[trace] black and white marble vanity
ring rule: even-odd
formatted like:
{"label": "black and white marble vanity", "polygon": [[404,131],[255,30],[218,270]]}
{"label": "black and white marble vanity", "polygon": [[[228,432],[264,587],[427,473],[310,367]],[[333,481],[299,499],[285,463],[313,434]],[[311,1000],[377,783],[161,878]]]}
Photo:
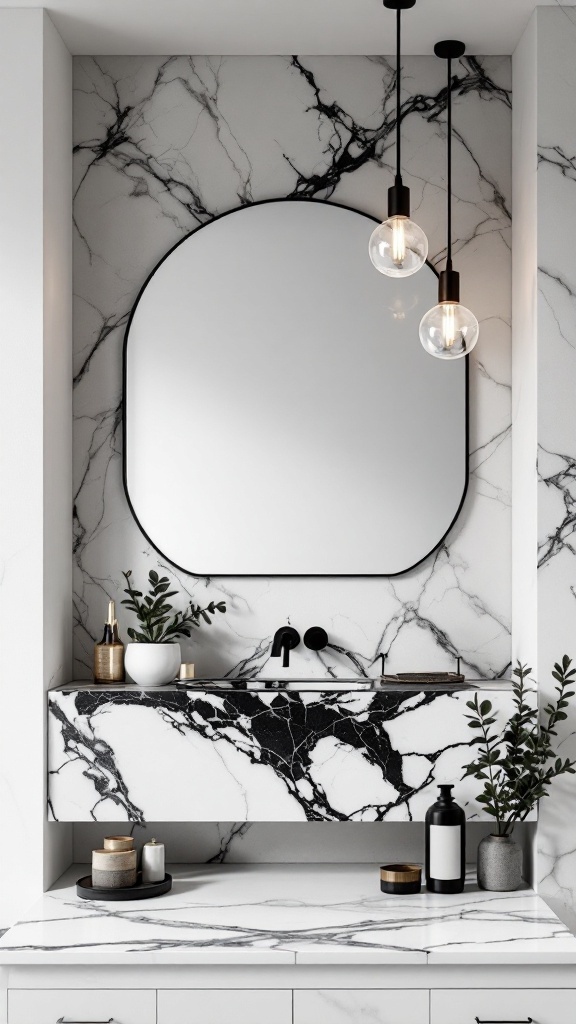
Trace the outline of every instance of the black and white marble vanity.
{"label": "black and white marble vanity", "polygon": [[73,881],[86,870],[81,864],[72,868],[0,942],[1,980],[8,994],[0,1018],[2,1024],[54,1024],[58,1021],[113,1021],[117,1024],[221,1024],[228,1020],[250,1024],[342,1024],[365,1018],[377,1024],[474,1024],[475,1020],[574,1024],[576,1000],[576,939],[541,898],[529,889],[503,894],[480,892],[471,880],[463,895],[392,897],[380,893],[378,865],[296,865],[175,866],[173,892],[153,901],[115,904],[79,900]]}
{"label": "black and white marble vanity", "polygon": [[77,683],[48,691],[49,752],[48,777],[49,814],[58,821],[381,821],[422,820],[440,781],[457,783],[459,802],[465,806],[468,819],[487,818],[477,801],[478,783],[473,779],[462,780],[463,766],[470,758],[473,734],[468,726],[466,703],[478,689],[492,700],[497,718],[507,720],[513,705],[509,681],[478,681],[448,687],[395,685],[375,679],[259,680],[199,680],[192,684],[145,689],[135,686],[111,687]]}

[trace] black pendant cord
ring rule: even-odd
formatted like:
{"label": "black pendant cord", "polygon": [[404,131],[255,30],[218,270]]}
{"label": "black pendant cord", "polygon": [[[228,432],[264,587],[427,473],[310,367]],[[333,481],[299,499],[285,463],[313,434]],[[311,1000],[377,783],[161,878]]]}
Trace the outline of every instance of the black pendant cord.
{"label": "black pendant cord", "polygon": [[451,58],[448,56],[447,65],[448,70],[447,81],[447,252],[446,271],[452,271],[452,125]]}
{"label": "black pendant cord", "polygon": [[434,52],[437,57],[447,61],[446,107],[447,117],[447,232],[446,265],[439,278],[439,302],[459,303],[459,274],[453,270],[452,265],[452,99],[452,61],[461,58],[465,52],[465,45],[459,40],[444,40],[434,45]]}
{"label": "black pendant cord", "polygon": [[396,185],[402,184],[401,173],[401,8],[399,5],[397,9],[396,28],[396,50],[397,62],[396,85]]}
{"label": "black pendant cord", "polygon": [[396,10],[396,166],[394,185],[388,189],[388,218],[400,217],[409,219],[410,215],[410,189],[402,183],[401,140],[401,87],[402,77],[401,54],[401,11],[415,6],[416,0],[384,0],[385,7]]}

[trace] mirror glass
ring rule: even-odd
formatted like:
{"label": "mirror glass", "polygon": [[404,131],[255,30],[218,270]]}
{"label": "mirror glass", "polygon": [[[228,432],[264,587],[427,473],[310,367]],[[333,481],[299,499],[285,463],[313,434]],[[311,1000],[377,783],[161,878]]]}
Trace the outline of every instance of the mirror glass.
{"label": "mirror glass", "polygon": [[392,575],[406,571],[428,556],[444,537],[461,508],[467,482],[467,370],[464,358],[449,363],[427,356],[418,339],[420,317],[437,302],[437,276],[429,264],[413,277],[392,280],[375,271],[368,256],[368,240],[376,222],[369,216],[334,204],[309,200],[280,200],[242,207],[197,229],[165,256],[145,284],[132,313],[125,340],[124,481],[132,511],[144,534],[166,559],[194,575]]}

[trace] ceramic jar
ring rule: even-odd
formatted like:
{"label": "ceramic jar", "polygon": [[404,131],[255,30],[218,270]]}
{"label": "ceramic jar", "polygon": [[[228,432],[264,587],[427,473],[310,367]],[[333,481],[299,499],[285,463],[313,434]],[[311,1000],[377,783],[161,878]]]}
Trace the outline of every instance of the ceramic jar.
{"label": "ceramic jar", "polygon": [[126,648],[125,661],[125,668],[133,682],[142,687],[152,687],[164,685],[176,679],[181,662],[181,652],[179,643],[156,644],[150,643],[129,643]]}
{"label": "ceramic jar", "polygon": [[94,850],[92,854],[92,885],[99,888],[112,889],[130,887],[135,886],[137,879],[137,854],[135,849],[122,851]]}
{"label": "ceramic jar", "polygon": [[165,848],[163,844],[157,842],[154,838],[142,847],[142,881],[145,883],[155,883],[164,881],[165,875]]}
{"label": "ceramic jar", "polygon": [[125,852],[134,849],[134,839],[130,836],[109,836],[104,838],[104,842],[103,847],[106,852]]}
{"label": "ceramic jar", "polygon": [[513,891],[518,888],[522,880],[522,848],[509,836],[488,835],[482,839],[478,847],[477,876],[479,887],[485,890],[497,892]]}

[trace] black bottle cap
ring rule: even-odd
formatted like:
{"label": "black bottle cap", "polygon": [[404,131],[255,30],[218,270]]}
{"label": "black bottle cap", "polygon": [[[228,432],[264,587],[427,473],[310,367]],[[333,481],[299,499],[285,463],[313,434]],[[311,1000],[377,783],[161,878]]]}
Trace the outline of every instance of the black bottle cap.
{"label": "black bottle cap", "polygon": [[446,802],[453,802],[452,792],[451,792],[454,787],[452,784],[443,784],[438,787],[440,791],[440,800]]}

